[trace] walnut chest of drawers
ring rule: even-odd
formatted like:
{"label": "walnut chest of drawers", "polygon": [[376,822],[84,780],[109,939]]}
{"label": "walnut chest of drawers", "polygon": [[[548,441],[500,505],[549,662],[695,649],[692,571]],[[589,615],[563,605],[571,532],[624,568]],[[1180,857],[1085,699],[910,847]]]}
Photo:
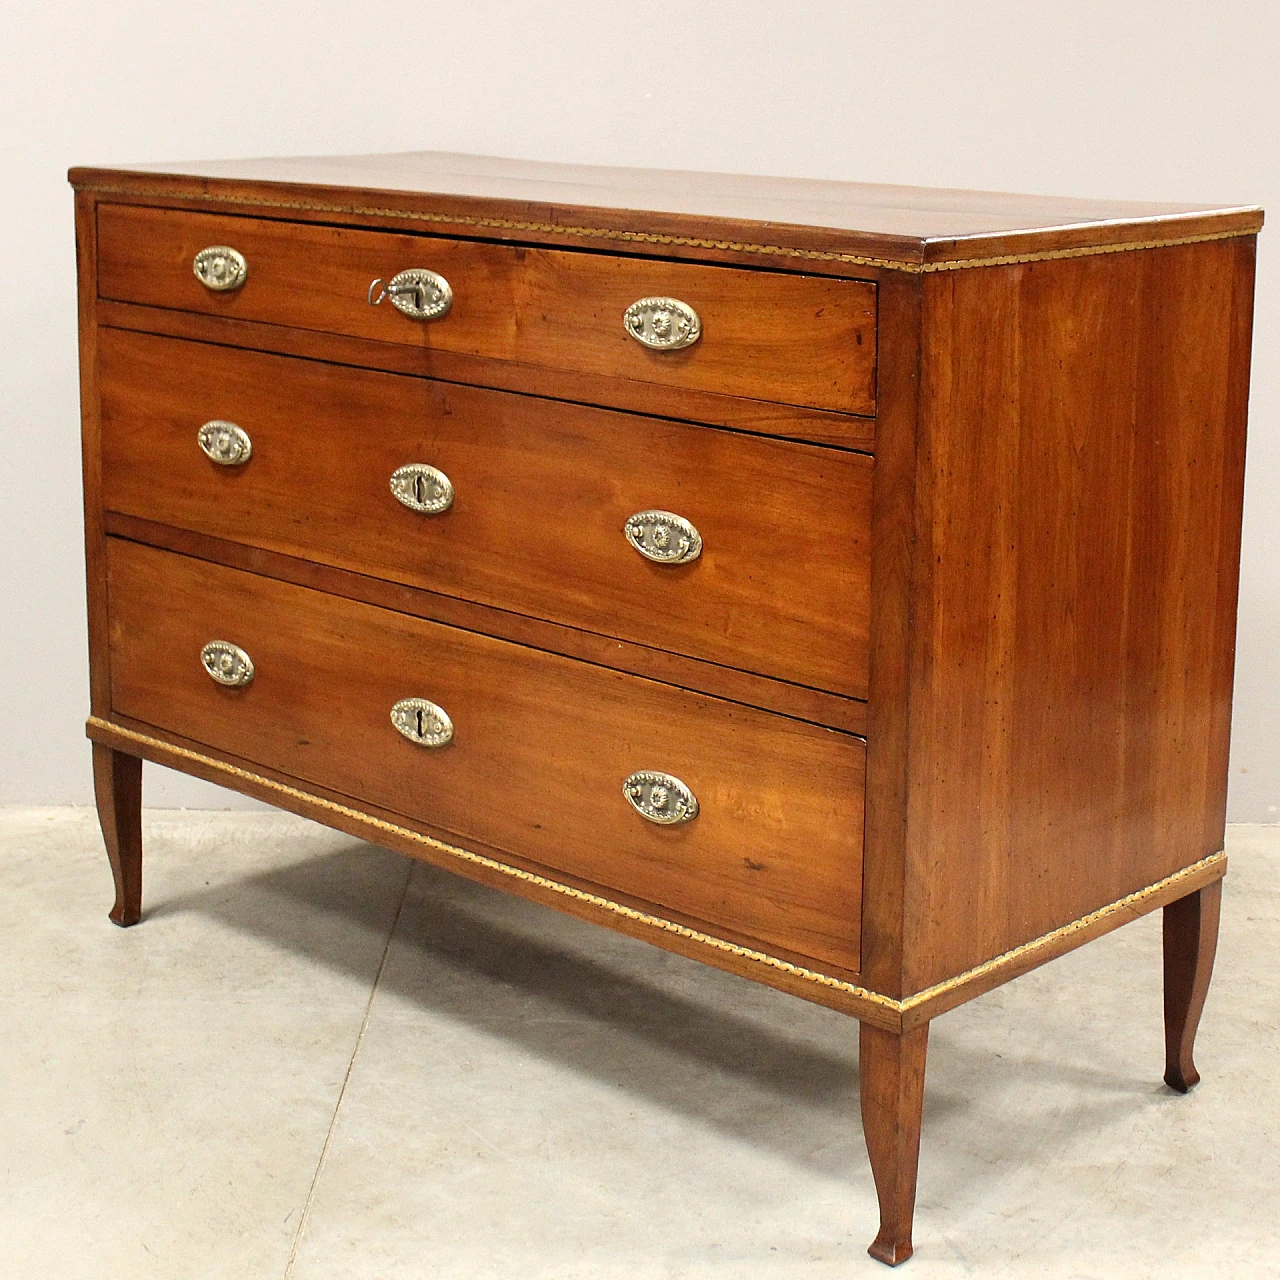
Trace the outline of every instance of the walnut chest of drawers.
{"label": "walnut chest of drawers", "polygon": [[882,1212],[872,1255],[894,1264],[909,1256],[929,1019],[1143,912],[1165,908],[1166,1081],[1183,1091],[1197,1080],[1190,1052],[1213,961],[1220,885],[1257,210],[1134,206],[810,182],[586,169],[428,154],[72,171],[77,204],[93,746],[97,794],[122,926],[141,916],[141,761],[182,769],[463,874],[851,1014],[860,1021],[863,1122]]}

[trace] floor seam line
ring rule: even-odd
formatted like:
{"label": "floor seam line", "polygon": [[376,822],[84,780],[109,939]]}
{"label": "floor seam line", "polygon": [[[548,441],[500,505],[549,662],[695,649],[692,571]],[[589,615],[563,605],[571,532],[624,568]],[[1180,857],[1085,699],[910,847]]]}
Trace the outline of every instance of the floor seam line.
{"label": "floor seam line", "polygon": [[282,1280],[291,1280],[320,1177],[326,1162],[355,1063],[369,1024],[374,1003],[388,957],[406,901],[415,866],[410,863],[394,916],[386,939],[351,1055],[335,1104],[333,1113],[301,1213],[299,1223]]}

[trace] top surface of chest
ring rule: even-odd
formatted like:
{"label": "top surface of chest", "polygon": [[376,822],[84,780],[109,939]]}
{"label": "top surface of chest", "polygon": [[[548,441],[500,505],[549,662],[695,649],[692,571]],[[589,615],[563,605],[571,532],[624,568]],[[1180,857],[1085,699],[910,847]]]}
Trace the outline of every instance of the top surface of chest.
{"label": "top surface of chest", "polygon": [[207,198],[226,208],[257,206],[284,217],[332,214],[397,218],[428,225],[466,227],[485,237],[530,239],[680,256],[732,257],[773,266],[869,265],[912,270],[937,269],[996,257],[1257,231],[1262,212],[1254,206],[1122,202],[804,179],[574,165],[430,152],[363,156],[251,159],[71,170],[73,184],[114,194]]}

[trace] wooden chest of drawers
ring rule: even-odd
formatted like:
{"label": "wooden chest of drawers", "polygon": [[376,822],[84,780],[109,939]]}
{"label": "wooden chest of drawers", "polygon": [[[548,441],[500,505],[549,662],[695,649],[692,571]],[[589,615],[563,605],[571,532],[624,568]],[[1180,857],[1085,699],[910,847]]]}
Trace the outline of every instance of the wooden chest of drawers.
{"label": "wooden chest of drawers", "polygon": [[861,1024],[861,1110],[883,1217],[871,1253],[891,1264],[909,1257],[928,1021],[945,1010],[1155,907],[1165,908],[1166,1081],[1180,1091],[1197,1081],[1190,1050],[1213,963],[1220,885],[1257,210],[1131,206],[759,179],[578,169],[437,155],[71,171],[77,205],[94,770],[120,925],[141,917],[141,760],[166,763],[464,874],[852,1014]]}

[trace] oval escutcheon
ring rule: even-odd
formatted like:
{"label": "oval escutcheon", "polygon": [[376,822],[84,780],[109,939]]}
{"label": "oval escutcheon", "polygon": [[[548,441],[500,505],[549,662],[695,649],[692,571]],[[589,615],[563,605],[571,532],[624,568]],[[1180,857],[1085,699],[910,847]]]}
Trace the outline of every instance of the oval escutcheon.
{"label": "oval escutcheon", "polygon": [[699,814],[699,806],[695,796],[687,785],[673,775],[656,771],[637,771],[625,778],[622,789],[624,796],[636,812],[649,821],[661,825],[671,825],[692,821]]}
{"label": "oval escutcheon", "polygon": [[403,736],[416,744],[428,747],[442,747],[452,740],[454,729],[451,719],[445,711],[435,703],[423,698],[407,698],[399,701],[392,707],[390,715],[392,725]]}
{"label": "oval escutcheon", "polygon": [[252,455],[252,443],[247,433],[235,423],[223,420],[211,420],[200,427],[198,433],[199,447],[210,460],[222,466],[236,466],[245,464]]}
{"label": "oval escutcheon", "polygon": [[644,557],[659,564],[683,564],[698,559],[702,550],[702,538],[696,527],[688,520],[672,512],[661,510],[646,510],[634,514],[628,518],[623,531],[630,545]]}
{"label": "oval escutcheon", "polygon": [[670,351],[689,347],[698,341],[701,335],[701,322],[697,312],[691,307],[677,299],[669,297],[647,297],[634,302],[623,312],[624,326],[628,334],[647,348],[659,351]]}
{"label": "oval escutcheon", "polygon": [[429,464],[413,463],[398,468],[390,478],[391,491],[396,500],[406,507],[417,512],[430,515],[441,514],[450,508],[454,500],[454,487],[446,474]]}
{"label": "oval escutcheon", "polygon": [[232,291],[242,286],[247,278],[248,269],[246,259],[236,250],[227,246],[210,246],[197,252],[193,261],[193,270],[197,279],[210,290],[220,292]]}
{"label": "oval escutcheon", "polygon": [[252,660],[245,650],[228,641],[214,640],[204,645],[200,653],[201,664],[208,675],[218,684],[228,687],[245,687],[254,680],[255,670]]}
{"label": "oval escutcheon", "polygon": [[395,274],[384,286],[381,279],[374,280],[369,287],[368,300],[373,305],[378,306],[385,297],[390,299],[394,307],[403,314],[417,320],[428,321],[444,317],[451,309],[453,298],[452,288],[446,278],[426,268],[411,268]]}

